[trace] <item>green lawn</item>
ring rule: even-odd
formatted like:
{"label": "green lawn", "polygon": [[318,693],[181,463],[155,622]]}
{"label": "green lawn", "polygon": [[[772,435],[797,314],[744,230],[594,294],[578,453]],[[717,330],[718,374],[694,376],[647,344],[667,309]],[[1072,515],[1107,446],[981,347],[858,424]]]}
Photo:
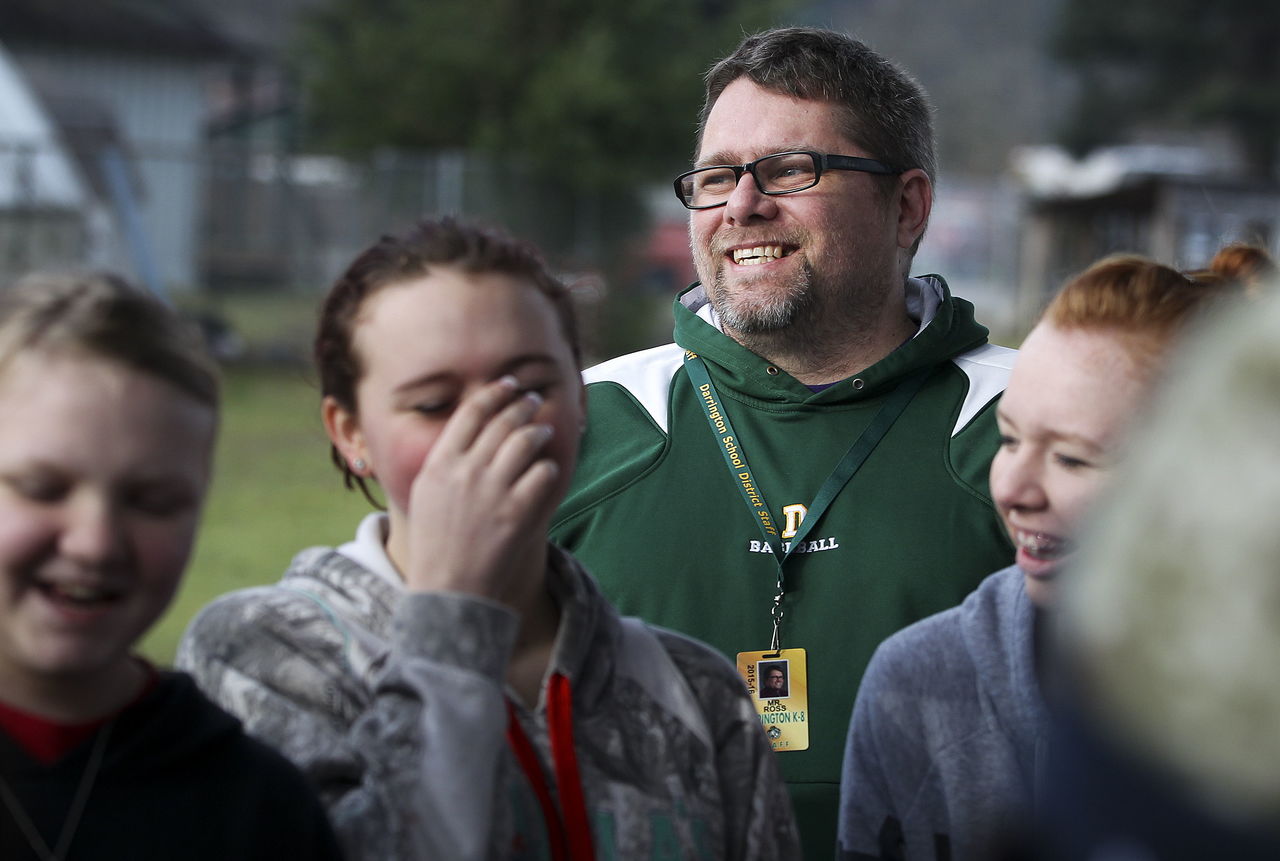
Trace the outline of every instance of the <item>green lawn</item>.
{"label": "green lawn", "polygon": [[356,523],[370,507],[359,494],[346,491],[336,470],[330,465],[327,442],[319,418],[317,388],[304,370],[231,369],[224,373],[223,416],[213,484],[192,563],[174,605],[141,644],[143,653],[160,665],[170,664],[183,630],[194,613],[213,598],[227,591],[276,581],[295,552],[309,545],[340,543],[352,537]]}

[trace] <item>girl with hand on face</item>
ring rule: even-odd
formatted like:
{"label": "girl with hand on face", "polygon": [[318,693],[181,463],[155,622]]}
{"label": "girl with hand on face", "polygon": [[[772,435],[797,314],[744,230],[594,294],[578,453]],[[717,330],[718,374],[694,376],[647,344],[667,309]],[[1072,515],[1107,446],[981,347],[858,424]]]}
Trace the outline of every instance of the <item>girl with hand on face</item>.
{"label": "girl with hand on face", "polygon": [[112,277],[37,275],[0,293],[0,859],[223,859],[338,858],[337,846],[322,808],[302,775],[278,753],[244,735],[237,721],[209,702],[186,676],[158,670],[130,651],[170,603],[190,552],[209,479],[218,408],[218,380],[198,340],[167,307]]}
{"label": "girl with hand on face", "polygon": [[1213,299],[1242,291],[1245,273],[1232,268],[1239,256],[1222,255],[1210,270],[1186,275],[1140,257],[1114,257],[1095,264],[1064,286],[1024,342],[996,413],[1002,439],[989,471],[992,498],[1016,549],[1015,565],[988,577],[960,606],[916,623],[883,642],[872,659],[855,703],[846,749],[841,790],[840,847],[851,858],[931,858],[945,844],[952,859],[995,859],[1027,829],[1042,769],[1048,723],[1037,670],[1039,615],[1052,605],[1058,579],[1069,566],[1082,516],[1106,485],[1131,419],[1143,409],[1177,336]]}
{"label": "girl with hand on face", "polygon": [[573,558],[546,541],[546,529],[571,477],[585,414],[569,294],[530,247],[494,233],[445,219],[381,240],[360,254],[334,286],[323,304],[316,342],[324,424],[349,487],[378,482],[387,510],[367,516],[349,543],[301,552],[278,586],[229,595],[202,612],[188,631],[179,657],[206,690],[317,780],[350,856],[371,858],[796,858],[794,825],[771,751],[736,671],[720,655],[687,638],[618,616]]}

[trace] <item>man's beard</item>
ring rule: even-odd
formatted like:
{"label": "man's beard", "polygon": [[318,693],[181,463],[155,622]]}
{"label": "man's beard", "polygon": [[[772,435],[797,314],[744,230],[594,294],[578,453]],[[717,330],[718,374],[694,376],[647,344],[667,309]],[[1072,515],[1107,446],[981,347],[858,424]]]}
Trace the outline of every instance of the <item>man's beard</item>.
{"label": "man's beard", "polygon": [[776,335],[811,317],[817,309],[817,293],[814,289],[814,273],[807,263],[800,271],[783,283],[767,283],[771,279],[762,278],[759,286],[739,283],[736,295],[729,296],[725,286],[725,268],[716,272],[714,289],[709,290],[713,307],[722,325],[726,328],[746,337]]}

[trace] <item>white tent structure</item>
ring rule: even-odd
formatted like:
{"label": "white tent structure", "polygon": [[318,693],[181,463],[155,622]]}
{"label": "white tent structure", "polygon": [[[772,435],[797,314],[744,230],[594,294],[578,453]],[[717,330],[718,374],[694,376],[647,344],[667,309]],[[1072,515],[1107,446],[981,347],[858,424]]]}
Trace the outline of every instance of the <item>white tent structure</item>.
{"label": "white tent structure", "polygon": [[94,209],[92,195],[80,176],[73,159],[59,139],[55,125],[4,48],[0,44],[0,283],[6,283],[28,270],[40,267],[69,267],[85,263],[89,245],[89,214]]}
{"label": "white tent structure", "polygon": [[50,206],[78,208],[87,203],[87,194],[70,158],[58,140],[55,126],[1,44],[0,47],[0,207],[29,206]]}

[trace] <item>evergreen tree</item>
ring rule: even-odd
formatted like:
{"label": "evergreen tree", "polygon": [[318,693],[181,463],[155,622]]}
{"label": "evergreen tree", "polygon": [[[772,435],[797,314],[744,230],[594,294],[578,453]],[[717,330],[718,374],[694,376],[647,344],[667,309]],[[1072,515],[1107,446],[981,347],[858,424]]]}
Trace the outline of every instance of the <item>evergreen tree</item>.
{"label": "evergreen tree", "polygon": [[454,0],[333,0],[312,18],[302,49],[311,127],[321,140],[354,154],[386,145],[408,148],[466,148],[521,156],[568,183],[585,187],[662,175],[688,162],[700,96],[699,79],[709,63],[733,49],[743,34],[771,24],[785,0]]}
{"label": "evergreen tree", "polygon": [[1065,0],[1051,44],[1055,55],[1078,74],[1081,89],[1076,111],[1063,132],[1063,142],[1078,153],[1112,140],[1137,123],[1177,126],[1213,125],[1228,129],[1236,139],[1251,171],[1261,177],[1273,175],[1280,135],[1280,4],[1272,0],[1127,0]]}

